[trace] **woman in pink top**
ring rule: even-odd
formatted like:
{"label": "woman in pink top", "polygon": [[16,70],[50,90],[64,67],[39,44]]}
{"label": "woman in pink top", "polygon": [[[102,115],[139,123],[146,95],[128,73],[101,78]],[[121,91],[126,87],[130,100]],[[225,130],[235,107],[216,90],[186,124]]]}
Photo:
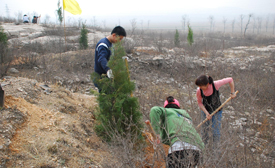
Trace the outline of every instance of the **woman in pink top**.
{"label": "woman in pink top", "polygon": [[210,129],[210,120],[212,119],[213,144],[213,148],[216,148],[220,140],[220,131],[222,115],[222,109],[221,109],[212,117],[209,115],[213,112],[221,105],[221,103],[219,95],[219,88],[223,85],[229,83],[229,84],[231,91],[231,97],[234,98],[236,97],[235,92],[233,79],[231,77],[222,79],[222,80],[213,81],[212,77],[204,75],[201,75],[196,79],[195,83],[198,87],[196,95],[197,97],[197,101],[199,106],[202,111],[202,121],[206,118],[209,120],[203,124],[202,127],[202,138],[205,144],[205,146],[208,142],[209,138],[208,133]]}

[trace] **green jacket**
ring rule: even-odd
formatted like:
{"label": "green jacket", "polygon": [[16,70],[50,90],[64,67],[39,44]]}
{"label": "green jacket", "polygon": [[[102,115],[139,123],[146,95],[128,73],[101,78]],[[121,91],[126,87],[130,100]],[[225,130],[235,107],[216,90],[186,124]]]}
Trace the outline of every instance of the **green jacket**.
{"label": "green jacket", "polygon": [[172,146],[174,142],[178,141],[179,140],[193,145],[196,146],[202,150],[204,149],[204,144],[200,136],[196,131],[193,125],[192,120],[192,119],[186,111],[182,109],[169,108],[165,108],[157,106],[151,108],[150,115],[151,123],[154,130],[156,134],[160,135],[161,138],[163,143]]}

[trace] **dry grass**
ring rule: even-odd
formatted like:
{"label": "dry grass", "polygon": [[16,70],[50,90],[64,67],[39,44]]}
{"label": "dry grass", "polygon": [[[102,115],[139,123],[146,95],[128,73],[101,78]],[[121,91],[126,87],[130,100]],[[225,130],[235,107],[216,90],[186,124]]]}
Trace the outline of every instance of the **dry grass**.
{"label": "dry grass", "polygon": [[[22,127],[18,129],[16,134],[13,138],[10,147],[11,153],[10,155],[12,159],[7,163],[8,167],[33,167],[41,167],[46,166],[50,167],[65,166],[80,167],[100,165],[104,158],[112,158],[109,153],[107,148],[95,134],[92,129],[93,125],[93,113],[95,105],[96,105],[94,97],[71,93],[58,87],[50,86],[54,88],[52,95],[41,95],[40,100],[36,105],[28,103],[27,101],[21,98],[15,98],[11,96],[6,96],[5,107],[16,106],[17,109],[27,115],[27,120]],[[60,109],[68,104],[77,111],[73,113],[61,113]]]}
{"label": "dry grass", "polygon": [[[162,106],[166,97],[171,95],[178,99],[183,109],[187,110],[192,118],[195,126],[200,122],[200,111],[197,106],[195,93],[196,89],[194,82],[196,77],[203,73],[211,75],[215,80],[230,76],[234,78],[236,89],[240,91],[236,99],[232,101],[224,108],[221,143],[220,145],[221,155],[214,157],[211,143],[206,147],[203,165],[207,167],[274,167],[274,158],[268,149],[274,150],[274,120],[264,117],[266,108],[274,109],[274,80],[274,72],[263,72],[259,67],[265,63],[274,63],[274,54],[265,60],[250,63],[250,69],[242,70],[238,64],[234,65],[230,63],[223,64],[216,59],[219,54],[218,50],[244,45],[251,46],[271,45],[275,38],[264,36],[248,36],[244,39],[227,34],[225,37],[219,33],[201,34],[195,32],[195,44],[191,47],[187,45],[186,38],[182,38],[180,47],[188,52],[184,53],[170,54],[164,51],[164,48],[173,48],[174,31],[160,32],[154,31],[142,32],[137,31],[132,40],[137,42],[128,46],[129,52],[138,51],[145,57],[159,55],[170,56],[170,60],[166,60],[163,64],[144,64],[132,62],[133,67],[131,75],[137,82],[137,90],[134,94],[139,98],[140,106],[145,119],[149,119],[149,109],[155,105]],[[93,131],[94,117],[94,112],[97,104],[94,97],[71,92],[83,92],[84,88],[83,84],[92,85],[86,79],[93,70],[94,54],[93,49],[83,51],[73,47],[66,48],[63,43],[60,29],[51,27],[45,34],[60,36],[60,41],[48,42],[43,45],[36,43],[32,43],[21,49],[19,43],[15,43],[11,55],[16,56],[16,60],[12,66],[22,71],[18,76],[22,76],[57,85],[51,85],[53,92],[49,95],[39,94],[35,91],[29,97],[24,99],[7,96],[6,101],[6,106],[14,106],[27,116],[27,120],[22,127],[18,129],[10,146],[11,153],[8,167],[97,167],[140,167],[138,163],[145,167],[157,167],[158,162],[154,160],[155,156],[150,145],[147,146],[148,151],[135,152],[133,147],[134,142],[129,142],[128,138],[116,136],[117,143],[107,145],[98,138]],[[208,65],[191,67],[196,55],[202,52],[206,52],[208,57],[214,63],[212,68]],[[251,55],[258,56],[258,52],[248,52],[244,54],[225,54],[224,58],[234,56],[242,59]],[[229,93],[228,85],[220,89],[222,102],[228,97]],[[159,50],[132,50],[141,46],[153,46]],[[237,126],[232,126],[235,120],[246,117],[247,121]],[[79,30],[73,27],[70,35],[76,35]],[[186,53],[191,56],[188,61],[185,57]],[[64,89],[59,85],[67,87],[70,91]],[[63,53],[71,49],[76,51]],[[38,66],[38,70],[32,69]],[[261,155],[266,154],[267,158]]]}

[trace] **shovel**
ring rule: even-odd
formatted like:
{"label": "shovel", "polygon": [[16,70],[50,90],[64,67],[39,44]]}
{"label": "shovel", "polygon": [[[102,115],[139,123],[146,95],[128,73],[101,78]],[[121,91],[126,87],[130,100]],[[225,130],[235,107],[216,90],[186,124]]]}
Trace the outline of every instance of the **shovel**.
{"label": "shovel", "polygon": [[153,139],[156,139],[156,135],[153,129],[149,120],[146,120],[145,122],[146,124],[149,128],[149,130],[152,134]]}
{"label": "shovel", "polygon": [[[230,97],[222,104],[210,115],[211,117],[215,114],[228,102],[233,98]],[[207,122],[208,119],[207,118],[197,126],[197,129],[203,124],[206,122]],[[235,94],[236,94],[240,91],[236,91]]]}
{"label": "shovel", "polygon": [[3,107],[4,105],[4,100],[5,96],[4,91],[1,86],[1,83],[0,86],[0,107]]}

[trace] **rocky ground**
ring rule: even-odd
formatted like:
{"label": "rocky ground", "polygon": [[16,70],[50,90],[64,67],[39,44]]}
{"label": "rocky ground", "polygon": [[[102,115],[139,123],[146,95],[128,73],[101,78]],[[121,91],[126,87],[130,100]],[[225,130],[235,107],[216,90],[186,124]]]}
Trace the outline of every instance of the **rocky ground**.
{"label": "rocky ground", "polygon": [[[21,69],[15,65],[0,82],[6,94],[5,107],[1,109],[0,124],[0,152],[1,162],[0,167],[80,167],[110,167],[118,162],[114,152],[96,136],[92,128],[94,122],[94,114],[97,103],[96,98],[89,92],[96,89],[88,76],[93,70],[92,63],[82,62],[77,62],[80,68],[78,72],[68,72],[71,76],[66,76],[67,71],[53,71],[52,80],[47,81],[37,77],[52,72],[41,65],[31,69]],[[135,47],[132,54],[128,53],[131,79],[136,81],[135,96],[139,97],[144,119],[148,119],[148,109],[155,105],[162,105],[164,97],[171,92],[179,96],[179,100],[198,124],[199,120],[195,118],[200,113],[195,105],[196,101],[195,95],[196,89],[192,81],[203,71],[217,72],[218,75],[236,77],[236,88],[241,89],[237,101],[229,103],[225,108],[223,121],[231,132],[235,132],[236,145],[245,148],[257,160],[265,161],[275,166],[275,129],[274,106],[265,106],[261,110],[255,105],[251,108],[241,109],[244,105],[240,101],[249,91],[243,89],[245,84],[241,78],[245,76],[255,74],[274,76],[275,70],[275,45],[259,46],[243,46],[226,49],[222,51],[218,50],[213,53],[202,53],[198,56],[189,56],[184,49],[176,48],[170,49],[164,48],[161,53],[156,47]],[[10,34],[10,43],[20,40],[21,46],[36,41],[42,42],[59,38],[59,36],[45,36],[46,27],[38,25],[22,25],[4,24],[4,30]],[[95,39],[105,36],[107,33],[92,31],[89,35],[89,44],[94,45]],[[70,55],[89,54],[95,52],[91,49],[84,52],[74,51],[67,52],[63,57]],[[78,46],[72,42],[77,41],[78,35],[70,35],[71,45]],[[221,94],[222,100],[227,98],[226,94]],[[211,71],[208,67],[214,67]]]}

